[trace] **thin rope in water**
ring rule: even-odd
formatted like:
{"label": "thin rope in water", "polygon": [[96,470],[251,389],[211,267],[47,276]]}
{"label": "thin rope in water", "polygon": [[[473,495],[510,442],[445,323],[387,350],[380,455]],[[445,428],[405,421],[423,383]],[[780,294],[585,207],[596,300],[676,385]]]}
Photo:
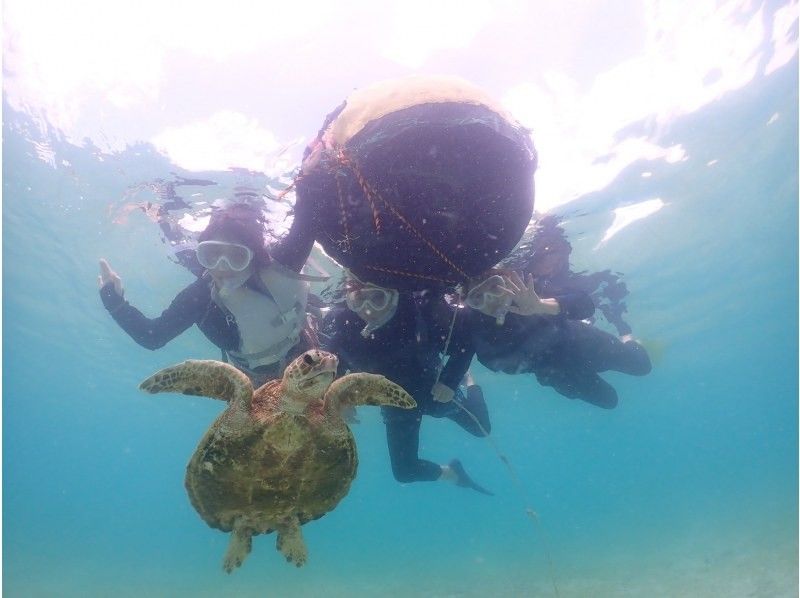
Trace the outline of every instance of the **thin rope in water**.
{"label": "thin rope in water", "polygon": [[540,533],[542,540],[552,585],[556,596],[560,597],[554,565],[551,552],[549,539],[541,523],[535,510],[530,505],[533,503],[529,499],[528,495],[507,456],[502,453],[490,434],[484,428],[474,414],[473,414],[464,406],[457,401],[452,401],[471,418],[481,431],[483,435],[487,440],[497,456],[505,465],[514,484],[521,495],[525,504],[525,513],[531,520]]}
{"label": "thin rope in water", "polygon": [[[463,277],[467,278],[466,274],[429,240],[419,231],[387,200],[369,185],[357,166],[344,151],[339,150],[337,157],[339,163],[346,167],[350,167],[370,204],[373,214],[374,226],[379,234],[381,230],[380,217],[373,198],[381,200],[386,208],[392,212],[405,226],[421,240],[440,258]],[[525,503],[525,513],[538,528],[541,536],[548,564],[549,572],[555,595],[560,598],[553,561],[550,549],[549,540],[535,510],[530,505],[531,503],[509,459],[499,449],[493,439],[472,413],[457,401],[452,401],[468,415],[479,428],[499,459],[504,463],[516,488],[522,496]],[[444,348],[444,355],[447,355],[459,309],[455,307]],[[435,383],[439,383],[444,364],[443,358],[438,365]],[[278,196],[280,200],[296,185],[296,180]],[[462,304],[462,293],[459,289],[457,306]],[[337,185],[341,202],[341,189],[337,178]]]}
{"label": "thin rope in water", "polygon": [[[451,319],[450,325],[444,347],[443,351],[443,355],[447,355],[453,332],[459,309],[456,305],[453,311],[453,315]],[[439,383],[440,378],[444,365],[444,359],[440,359],[438,366],[434,385]],[[458,297],[458,301],[457,305],[461,305],[461,293],[459,290]]]}
{"label": "thin rope in water", "polygon": [[468,278],[467,274],[427,237],[412,224],[410,220],[371,185],[362,174],[358,165],[355,160],[341,148],[337,157],[342,165],[349,167],[354,174],[372,208],[376,231],[380,234],[380,216],[377,210],[374,199],[380,200],[384,206],[388,210],[412,233],[426,245],[436,255],[463,278]]}
{"label": "thin rope in water", "polygon": [[[544,550],[548,565],[548,570],[556,597],[560,598],[554,564],[551,552],[549,539],[541,523],[535,510],[530,506],[532,503],[508,457],[502,453],[492,437],[482,425],[475,415],[457,401],[452,401],[472,419],[488,442],[498,458],[504,463],[517,490],[522,497],[525,504],[525,513],[539,532],[541,536]],[[446,356],[450,344],[459,308],[455,307],[443,352]],[[437,384],[444,366],[443,358],[439,364],[436,379]],[[462,292],[460,289],[457,294],[457,306],[462,304]]]}

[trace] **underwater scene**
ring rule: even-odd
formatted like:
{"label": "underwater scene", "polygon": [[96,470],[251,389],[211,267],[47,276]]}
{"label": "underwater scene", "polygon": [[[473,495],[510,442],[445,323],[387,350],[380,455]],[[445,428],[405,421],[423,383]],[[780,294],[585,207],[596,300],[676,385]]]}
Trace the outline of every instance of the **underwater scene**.
{"label": "underwater scene", "polygon": [[8,597],[268,596],[283,597],[785,597],[798,595],[798,3],[777,1],[623,2],[422,1],[324,3],[82,2],[12,0],[3,5],[2,286],[2,591]]}

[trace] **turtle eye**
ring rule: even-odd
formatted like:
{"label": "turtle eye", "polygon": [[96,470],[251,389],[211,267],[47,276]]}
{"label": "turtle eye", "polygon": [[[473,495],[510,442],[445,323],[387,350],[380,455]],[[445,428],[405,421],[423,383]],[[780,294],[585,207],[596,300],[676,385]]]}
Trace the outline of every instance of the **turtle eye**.
{"label": "turtle eye", "polygon": [[313,359],[309,354],[305,354],[303,357],[303,361],[308,365],[312,365],[314,364],[314,360]]}

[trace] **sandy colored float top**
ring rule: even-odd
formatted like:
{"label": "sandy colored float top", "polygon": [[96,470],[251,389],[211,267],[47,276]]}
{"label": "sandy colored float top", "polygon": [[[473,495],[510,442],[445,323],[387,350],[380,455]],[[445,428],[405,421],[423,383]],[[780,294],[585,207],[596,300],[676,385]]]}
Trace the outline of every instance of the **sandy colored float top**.
{"label": "sandy colored float top", "polygon": [[455,102],[485,106],[507,120],[515,126],[519,126],[513,117],[497,102],[482,90],[474,85],[460,78],[451,76],[412,76],[405,78],[399,78],[382,81],[355,91],[347,97],[347,105],[324,133],[323,138],[327,145],[343,145],[366,126],[366,124],[393,112],[421,104]]}

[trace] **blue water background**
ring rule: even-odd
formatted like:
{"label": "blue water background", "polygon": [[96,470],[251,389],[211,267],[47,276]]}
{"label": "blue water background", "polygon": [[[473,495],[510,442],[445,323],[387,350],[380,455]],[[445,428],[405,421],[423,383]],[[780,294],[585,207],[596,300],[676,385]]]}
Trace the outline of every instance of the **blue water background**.
{"label": "blue water background", "polygon": [[[770,596],[797,595],[798,152],[797,143],[797,61],[671,124],[659,137],[662,146],[682,144],[689,159],[672,163],[661,160],[635,162],[604,189],[560,207],[574,246],[574,267],[623,271],[630,291],[628,320],[654,356],[654,372],[642,379],[607,373],[622,398],[618,408],[608,412],[564,398],[529,377],[493,374],[475,365],[491,409],[494,442],[513,464],[515,479],[487,442],[467,436],[449,421],[425,419],[420,454],[442,463],[458,455],[475,478],[496,492],[492,499],[443,483],[400,485],[392,478],[378,410],[362,407],[356,433],[361,465],[351,492],[335,511],[303,528],[311,559],[301,571],[286,564],[274,549],[274,536],[259,536],[245,565],[229,577],[220,568],[228,537],[206,526],[193,510],[183,488],[184,467],[200,436],[223,407],[217,401],[173,395],[144,396],[136,385],[152,371],[187,358],[216,358],[216,351],[195,328],[155,353],[141,349],[119,330],[100,304],[96,289],[97,259],[104,255],[123,278],[127,297],[145,313],[156,316],[193,276],[168,260],[155,225],[137,212],[122,226],[111,221],[129,185],[169,175],[175,168],[144,144],[112,156],[68,143],[5,107],[3,134],[3,588],[7,596],[413,596],[552,596],[554,575],[561,596]],[[598,244],[618,208],[658,196],[664,208]],[[48,143],[54,162],[43,161],[32,140]],[[538,512],[538,524],[525,515],[526,506]]]}

